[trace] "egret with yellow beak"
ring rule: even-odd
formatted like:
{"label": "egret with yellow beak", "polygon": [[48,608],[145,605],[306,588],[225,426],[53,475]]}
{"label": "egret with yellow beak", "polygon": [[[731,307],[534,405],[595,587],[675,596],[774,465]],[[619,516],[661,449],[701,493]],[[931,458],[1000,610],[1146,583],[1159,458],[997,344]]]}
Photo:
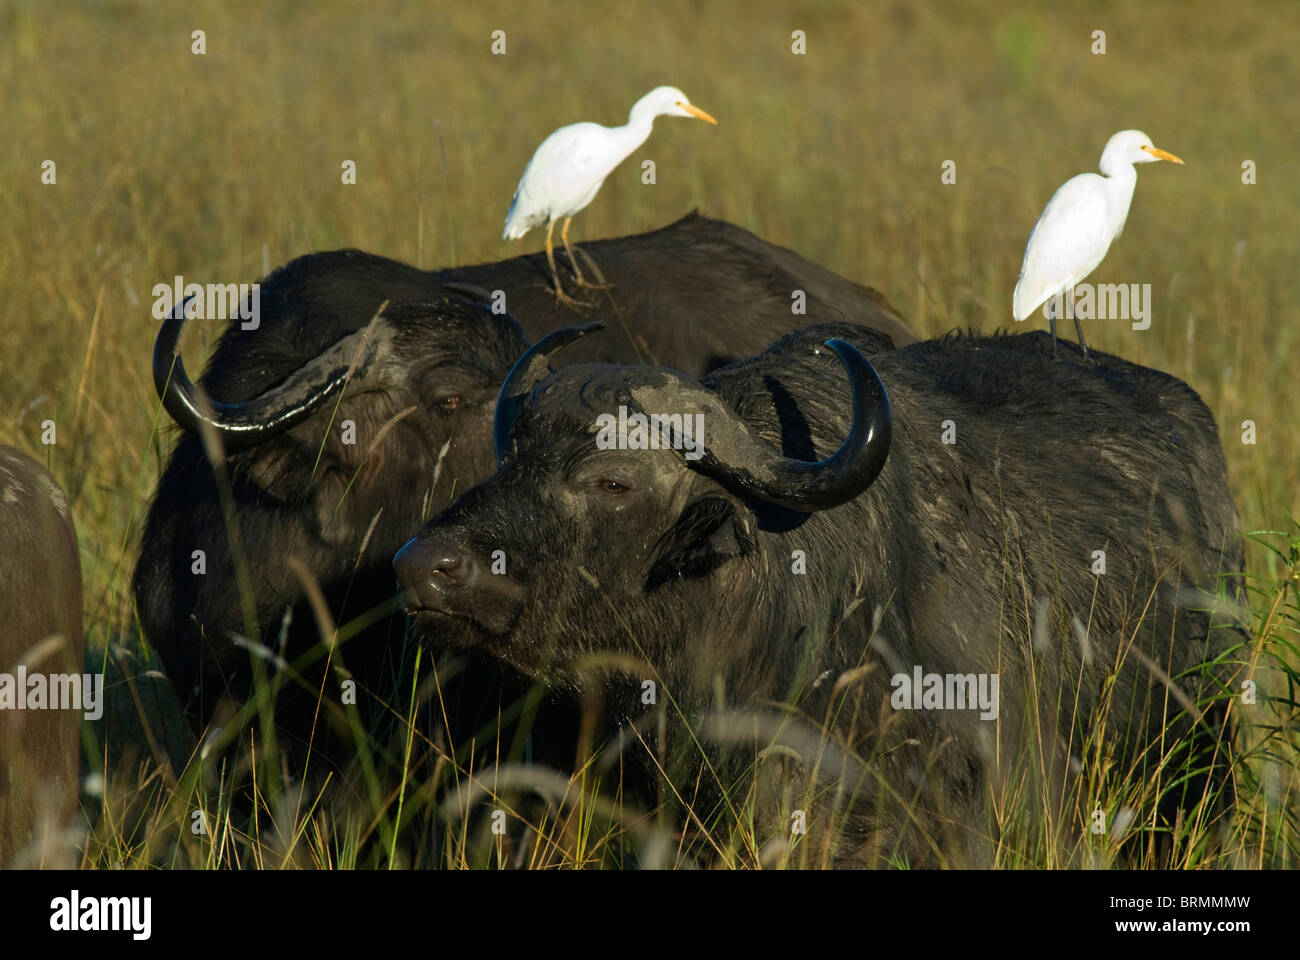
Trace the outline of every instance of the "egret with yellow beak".
{"label": "egret with yellow beak", "polygon": [[716,125],[716,119],[691,104],[681,89],[663,85],[649,92],[633,105],[626,125],[613,128],[585,121],[558,128],[539,145],[521,177],[505,222],[503,239],[518,239],[543,222],[547,223],[546,251],[556,297],[567,304],[577,305],[563,290],[555,265],[552,236],[554,223],[564,217],[561,237],[579,286],[594,286],[586,283],[567,239],[571,218],[592,201],[608,175],[650,135],[656,116],[694,117]]}
{"label": "egret with yellow beak", "polygon": [[[1182,159],[1152,145],[1151,138],[1139,130],[1125,130],[1112,136],[1104,149],[1099,165],[1102,175],[1083,173],[1065,182],[1048,201],[1029,238],[1013,298],[1014,320],[1023,321],[1040,305],[1063,292],[1069,293],[1101,263],[1113,241],[1122,233],[1137,180],[1135,164],[1165,160],[1183,165]],[[1053,351],[1056,356],[1055,307],[1049,306]],[[1077,316],[1074,320],[1083,357],[1089,356]]]}

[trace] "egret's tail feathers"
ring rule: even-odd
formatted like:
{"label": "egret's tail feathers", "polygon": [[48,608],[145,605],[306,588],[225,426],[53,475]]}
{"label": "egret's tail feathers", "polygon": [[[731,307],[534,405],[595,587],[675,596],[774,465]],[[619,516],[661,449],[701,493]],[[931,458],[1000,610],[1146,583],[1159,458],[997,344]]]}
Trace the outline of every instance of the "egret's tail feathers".
{"label": "egret's tail feathers", "polygon": [[504,222],[504,228],[502,236],[502,240],[513,240],[521,238],[529,228],[527,224],[520,222],[526,218],[517,217],[519,194],[518,189],[514,195]]}
{"label": "egret's tail feathers", "polygon": [[1032,308],[1026,309],[1021,294],[1022,288],[1020,284],[1017,284],[1013,296],[1013,317],[1016,322],[1023,322],[1032,311]]}
{"label": "egret's tail feathers", "polygon": [[515,209],[513,205],[506,218],[502,238],[506,240],[516,240],[525,236],[534,225],[527,217],[515,217]]}
{"label": "egret's tail feathers", "polygon": [[1013,295],[1013,317],[1016,322],[1022,322],[1032,315],[1036,309],[1049,299],[1050,295],[1041,296],[1034,300],[1030,294],[1023,292],[1025,288],[1018,283]]}

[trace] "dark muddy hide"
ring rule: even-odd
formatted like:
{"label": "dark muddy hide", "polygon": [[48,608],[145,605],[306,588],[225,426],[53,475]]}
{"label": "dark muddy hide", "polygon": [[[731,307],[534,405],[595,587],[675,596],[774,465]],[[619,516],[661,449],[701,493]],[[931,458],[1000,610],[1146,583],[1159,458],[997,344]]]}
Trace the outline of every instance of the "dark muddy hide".
{"label": "dark muddy hide", "polygon": [[[77,540],[64,492],[34,459],[10,447],[0,445],[0,625],[0,672],[15,680],[21,667],[29,681],[38,674],[46,676],[46,690],[54,688],[49,676],[82,674],[84,653],[81,625],[81,581]],[[74,827],[77,805],[82,709],[51,709],[49,700],[44,709],[0,709],[0,867],[74,867],[78,861]]]}
{"label": "dark muddy hide", "polygon": [[[662,769],[705,824],[728,804],[752,802],[763,859],[789,852],[793,863],[989,865],[1006,827],[1041,829],[1076,853],[1089,816],[1063,799],[1104,757],[1118,780],[1148,784],[1164,819],[1200,794],[1173,786],[1180,770],[1209,766],[1208,751],[1224,751],[1220,703],[1194,724],[1160,674],[1200,705],[1227,688],[1231,666],[1201,671],[1204,659],[1225,656],[1244,638],[1198,591],[1239,596],[1243,554],[1215,423],[1196,394],[1175,378],[1102,354],[1090,366],[1052,360],[1048,335],[945,338],[878,355],[850,388],[851,354],[828,337],[869,349],[872,340],[848,324],[814,326],[697,383],[662,369],[584,365],[510,378],[501,396],[519,409],[504,425],[501,470],[437,518],[394,560],[408,609],[432,643],[482,651],[554,688],[603,700],[611,741],[628,765]],[[597,449],[598,418],[622,407],[648,414],[703,413],[706,454],[692,461],[679,450]],[[916,671],[999,681],[996,719],[957,701],[896,701]],[[493,551],[504,551],[505,574],[492,572]],[[646,681],[657,684],[657,706],[645,704]],[[1105,574],[1094,573],[1095,551],[1105,551]],[[791,834],[802,810],[807,834]]]}

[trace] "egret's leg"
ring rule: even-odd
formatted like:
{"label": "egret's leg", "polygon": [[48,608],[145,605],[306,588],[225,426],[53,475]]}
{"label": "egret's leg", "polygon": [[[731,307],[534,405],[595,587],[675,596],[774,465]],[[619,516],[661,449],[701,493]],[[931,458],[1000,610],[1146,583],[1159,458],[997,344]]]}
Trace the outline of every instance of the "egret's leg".
{"label": "egret's leg", "polygon": [[1080,322],[1075,312],[1073,297],[1073,289],[1071,289],[1068,299],[1068,312],[1075,325],[1081,350],[1084,359],[1088,359],[1088,350],[1084,339]]}
{"label": "egret's leg", "polygon": [[1050,332],[1052,343],[1052,355],[1054,360],[1059,360],[1057,349],[1057,341],[1055,317],[1055,298],[1048,300],[1048,313]]}
{"label": "egret's leg", "polygon": [[574,247],[577,251],[586,261],[590,270],[596,278],[597,283],[589,285],[599,289],[605,289],[612,288],[614,285],[607,282],[599,266],[589,254],[582,247]]}
{"label": "egret's leg", "polygon": [[553,231],[554,221],[549,221],[545,244],[548,263],[555,291],[558,295],[562,293],[561,285],[559,280],[554,258],[553,239]]}
{"label": "egret's leg", "polygon": [[1089,353],[1082,331],[1079,319],[1075,316],[1074,322],[1083,356],[1086,360],[1089,356]]}
{"label": "egret's leg", "polygon": [[554,294],[559,301],[571,306],[580,306],[584,305],[570,297],[564,292],[555,263],[553,241],[553,235],[554,219],[548,223],[548,228],[546,240],[546,254],[554,286]]}
{"label": "egret's leg", "polygon": [[575,280],[580,287],[586,285],[579,266],[574,256],[569,242],[568,235],[572,219],[571,215],[565,219],[562,227],[561,236],[564,247],[575,275]]}
{"label": "egret's leg", "polygon": [[[575,279],[578,286],[594,289],[604,289],[610,285],[603,283],[589,283],[585,280],[568,238],[568,234],[572,216],[565,220],[562,230],[562,241],[575,274]],[[585,251],[581,251],[595,269],[599,272],[591,258]],[[598,278],[603,282],[603,276]]]}

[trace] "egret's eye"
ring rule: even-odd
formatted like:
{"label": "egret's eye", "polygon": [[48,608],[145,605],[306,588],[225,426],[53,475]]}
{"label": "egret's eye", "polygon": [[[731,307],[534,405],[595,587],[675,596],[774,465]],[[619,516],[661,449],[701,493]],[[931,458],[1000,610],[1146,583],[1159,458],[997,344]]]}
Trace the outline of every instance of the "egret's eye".
{"label": "egret's eye", "polygon": [[461,398],[457,395],[453,395],[441,399],[437,403],[438,408],[443,412],[449,413],[457,409],[461,402]]}
{"label": "egret's eye", "polygon": [[615,480],[606,478],[599,481],[599,487],[604,492],[613,495],[622,495],[630,492],[630,487]]}

